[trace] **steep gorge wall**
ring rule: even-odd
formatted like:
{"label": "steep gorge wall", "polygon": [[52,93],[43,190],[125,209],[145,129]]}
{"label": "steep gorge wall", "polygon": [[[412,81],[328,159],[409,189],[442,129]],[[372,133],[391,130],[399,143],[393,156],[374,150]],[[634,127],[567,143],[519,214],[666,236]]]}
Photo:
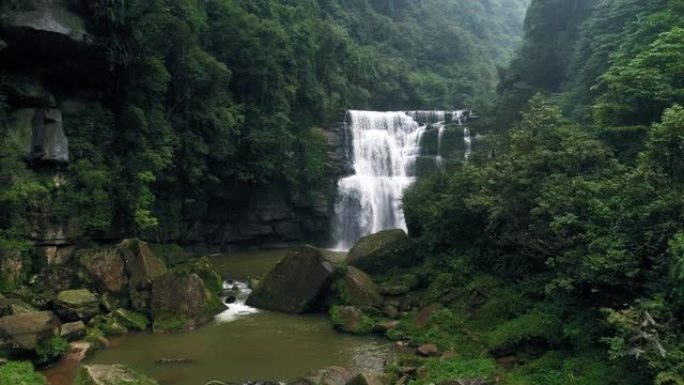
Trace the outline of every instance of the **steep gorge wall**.
{"label": "steep gorge wall", "polygon": [[[92,140],[87,134],[90,130],[115,129],[113,124],[88,128],[83,116],[111,116],[113,112],[106,96],[108,69],[105,55],[85,27],[86,23],[79,14],[77,2],[58,0],[31,0],[11,7],[10,11],[0,12],[0,95],[4,108],[0,113],[0,132],[5,152],[0,157],[15,157],[25,163],[20,175],[8,175],[7,185],[17,178],[32,178],[47,182],[55,195],[70,182],[68,172],[75,148],[82,149],[83,143]],[[314,188],[296,188],[285,182],[236,185],[220,197],[210,197],[200,204],[186,208],[183,212],[159,213],[159,226],[140,235],[154,242],[200,245],[216,248],[259,245],[276,246],[304,240],[323,241],[328,236],[333,210],[336,178],[346,169],[340,130],[334,128],[320,131],[326,140],[326,173],[329,177]],[[52,214],[61,209],[57,207],[41,207],[31,213],[32,240],[44,249],[49,258],[58,259],[73,250],[73,245],[85,240],[112,241],[128,234],[114,220],[109,230],[90,233],[79,228],[68,218],[56,221]]]}

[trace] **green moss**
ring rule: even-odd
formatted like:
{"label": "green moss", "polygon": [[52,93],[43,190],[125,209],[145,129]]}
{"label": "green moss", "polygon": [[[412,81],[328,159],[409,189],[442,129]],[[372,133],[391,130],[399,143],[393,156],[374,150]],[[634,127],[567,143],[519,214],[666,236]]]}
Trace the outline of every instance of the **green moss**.
{"label": "green moss", "polygon": [[360,335],[373,333],[375,321],[370,317],[369,317],[357,308],[353,307],[337,306],[333,306],[329,312],[330,317],[334,327],[338,330],[343,332]]}
{"label": "green moss", "polygon": [[174,266],[187,261],[191,256],[191,254],[179,245],[175,244],[152,244],[151,242],[150,247],[156,256],[163,260],[168,266]]}
{"label": "green moss", "polygon": [[142,374],[124,365],[94,365],[91,367],[85,366],[80,369],[74,381],[73,385],[99,385],[103,384],[112,385],[159,385],[157,381]]}
{"label": "green moss", "polygon": [[174,268],[175,271],[182,272],[193,273],[197,275],[201,278],[205,285],[212,293],[219,294],[223,292],[223,278],[219,275],[210,259],[207,257],[203,257],[203,258],[190,262]]}
{"label": "green moss", "polygon": [[154,319],[153,326],[154,332],[182,332],[188,329],[188,320],[184,316],[177,314],[164,314]]}
{"label": "green moss", "polygon": [[111,313],[105,316],[101,315],[96,316],[89,322],[89,326],[99,329],[104,335],[109,336],[120,336],[126,334],[128,331],[127,327],[121,322],[119,321],[119,317],[116,317]]}
{"label": "green moss", "polygon": [[650,383],[646,376],[646,371],[640,374],[615,365],[615,363],[609,362],[605,354],[601,352],[583,352],[576,355],[572,355],[566,352],[550,351],[540,358],[518,367],[508,373],[504,374],[502,384],[507,385],[617,385],[638,385]]}
{"label": "green moss", "polygon": [[0,385],[46,385],[46,378],[41,374],[36,372],[32,364],[28,362],[10,362],[0,367]]}
{"label": "green moss", "polygon": [[427,374],[409,384],[414,385],[439,384],[439,383],[469,380],[487,379],[489,381],[483,383],[493,382],[499,370],[494,360],[485,358],[479,359],[469,359],[455,358],[450,360],[430,359],[426,361],[423,367]]}
{"label": "green moss", "polygon": [[532,342],[539,342],[552,344],[559,341],[559,336],[562,336],[562,330],[559,321],[549,314],[541,311],[533,311],[499,325],[490,332],[485,335],[488,345],[492,351],[507,351],[516,349],[521,344]]}
{"label": "green moss", "polygon": [[67,352],[68,348],[68,342],[63,338],[59,336],[53,336],[55,337],[39,341],[36,347],[37,363],[41,365],[47,364],[53,362]]}
{"label": "green moss", "polygon": [[205,298],[206,298],[204,307],[203,312],[205,316],[212,316],[220,312],[226,308],[218,295],[208,289],[205,289]]}
{"label": "green moss", "polygon": [[93,349],[100,349],[104,348],[108,345],[108,341],[103,332],[97,328],[88,328],[85,339],[86,342],[90,343]]}
{"label": "green moss", "polygon": [[123,309],[118,309],[112,312],[112,317],[119,323],[123,326],[129,329],[138,330],[142,331],[146,329],[149,324],[148,318],[144,315],[131,310]]}

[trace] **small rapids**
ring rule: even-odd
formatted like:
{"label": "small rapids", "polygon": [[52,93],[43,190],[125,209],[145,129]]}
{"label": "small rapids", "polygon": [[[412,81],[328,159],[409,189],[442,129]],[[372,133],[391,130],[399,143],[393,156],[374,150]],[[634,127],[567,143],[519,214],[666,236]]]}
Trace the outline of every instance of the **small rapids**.
{"label": "small rapids", "polygon": [[243,281],[227,281],[223,283],[224,293],[221,299],[227,307],[227,309],[214,317],[217,322],[232,322],[237,320],[242,317],[257,313],[260,311],[257,309],[246,305],[247,299],[252,291],[250,288],[248,283]]}

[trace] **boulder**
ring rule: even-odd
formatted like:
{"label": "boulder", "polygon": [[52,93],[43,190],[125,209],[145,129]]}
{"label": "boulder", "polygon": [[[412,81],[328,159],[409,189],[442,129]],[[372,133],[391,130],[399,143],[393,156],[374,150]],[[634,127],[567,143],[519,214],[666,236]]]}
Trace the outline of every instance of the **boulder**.
{"label": "boulder", "polygon": [[147,243],[137,239],[126,239],[116,247],[123,258],[128,276],[129,291],[130,299],[134,309],[139,310],[143,310],[148,309],[150,293],[153,281],[167,272],[165,264],[155,255],[150,247]]}
{"label": "boulder", "polygon": [[79,289],[75,290],[67,290],[60,292],[57,296],[55,303],[55,312],[63,319],[71,321],[83,320],[87,321],[99,313],[99,301],[98,297],[87,289]]}
{"label": "boulder", "polygon": [[334,366],[322,369],[309,373],[308,375],[296,382],[296,384],[303,385],[345,385],[358,374],[355,370],[347,368],[339,367]]}
{"label": "boulder", "polygon": [[126,328],[141,331],[146,330],[149,323],[149,321],[146,316],[127,309],[120,308],[116,310],[111,313],[114,318],[115,319]]}
{"label": "boulder", "polygon": [[85,267],[89,274],[93,279],[99,291],[116,293],[125,288],[128,283],[128,278],[124,261],[118,249],[114,248],[113,249],[97,250],[85,250],[79,251],[78,255],[81,265]]}
{"label": "boulder", "polygon": [[335,329],[347,333],[360,335],[373,333],[374,328],[374,324],[373,320],[356,307],[350,306],[333,306],[329,312],[333,325]]}
{"label": "boulder", "polygon": [[335,270],[333,266],[325,260],[320,250],[311,246],[300,246],[290,251],[260,283],[252,292],[246,303],[250,306],[289,313],[303,313],[311,310],[327,288],[329,281]]}
{"label": "boulder", "polygon": [[440,355],[439,348],[434,344],[423,344],[417,348],[417,353],[422,356],[427,357],[435,357]]}
{"label": "boulder", "polygon": [[46,311],[41,312],[21,313],[0,318],[0,340],[7,340],[15,349],[31,351],[35,349],[39,342],[53,337],[58,334],[60,325],[57,317],[52,312]]}
{"label": "boulder", "polygon": [[349,252],[345,262],[349,265],[357,267],[362,270],[368,273],[373,274],[385,273],[390,270],[397,267],[406,267],[414,264],[415,260],[411,245],[411,242],[406,233],[400,229],[392,229],[383,231],[363,237],[356,242]]}
{"label": "boulder", "polygon": [[66,323],[61,326],[60,332],[60,336],[64,338],[68,341],[73,341],[81,339],[85,337],[86,333],[86,325],[81,321],[75,321],[77,322]]}
{"label": "boulder", "polygon": [[346,304],[360,307],[373,306],[377,306],[381,304],[383,300],[382,296],[378,292],[376,286],[371,277],[362,271],[352,266],[347,266],[344,277],[337,282],[337,289],[342,301]]}
{"label": "boulder", "polygon": [[383,374],[377,373],[360,373],[349,381],[346,385],[387,385],[391,382],[388,376]]}
{"label": "boulder", "polygon": [[436,303],[423,308],[420,310],[416,317],[415,322],[415,326],[419,329],[425,328],[428,324],[432,317],[438,312],[444,308],[440,303]]}
{"label": "boulder", "polygon": [[80,286],[80,279],[74,268],[63,266],[47,266],[41,270],[36,279],[33,289],[38,291],[55,293],[56,292],[72,289]]}
{"label": "boulder", "polygon": [[158,382],[124,365],[85,365],[79,370],[73,385],[159,385]]}
{"label": "boulder", "polygon": [[207,289],[216,294],[221,294],[223,291],[223,279],[216,270],[211,261],[208,257],[204,257],[178,267],[175,267],[174,270],[179,271],[186,271],[198,275],[203,281]]}
{"label": "boulder", "polygon": [[209,291],[200,277],[194,273],[171,271],[156,279],[152,286],[152,293],[150,305],[155,331],[176,331],[186,329],[191,329],[211,319],[212,316],[224,309],[224,307],[216,295]]}

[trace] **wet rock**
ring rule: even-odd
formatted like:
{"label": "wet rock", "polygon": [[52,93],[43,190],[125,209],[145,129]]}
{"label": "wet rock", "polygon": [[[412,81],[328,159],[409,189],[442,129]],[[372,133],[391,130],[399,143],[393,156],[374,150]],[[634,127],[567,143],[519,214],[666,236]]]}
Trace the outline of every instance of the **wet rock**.
{"label": "wet rock", "polygon": [[350,306],[335,306],[331,308],[329,313],[333,324],[334,328],[342,332],[360,335],[373,333],[374,328],[374,324],[373,320],[356,307]]}
{"label": "wet rock", "polygon": [[411,266],[416,262],[413,254],[410,240],[404,231],[399,229],[383,231],[363,237],[352,247],[346,259],[346,264],[357,267],[370,274],[383,273],[388,271],[394,268]]}
{"label": "wet rock", "polygon": [[435,303],[424,308],[420,310],[415,320],[415,326],[420,329],[425,328],[428,324],[432,317],[438,312],[444,308],[440,303]]}
{"label": "wet rock", "polygon": [[310,373],[306,376],[295,383],[298,385],[345,385],[358,374],[356,371],[352,369],[334,366],[326,368]]}
{"label": "wet rock", "polygon": [[149,321],[145,315],[126,309],[121,308],[113,311],[111,314],[114,319],[123,326],[129,329],[141,331],[146,330],[149,323]]}
{"label": "wet rock", "polygon": [[125,268],[125,263],[117,248],[101,250],[81,250],[77,254],[81,264],[88,271],[99,291],[116,293],[122,291],[126,286],[128,282],[128,277]]}
{"label": "wet rock", "polygon": [[436,357],[440,355],[440,353],[438,347],[434,344],[423,344],[417,348],[417,353],[422,356],[429,357]]}
{"label": "wet rock", "polygon": [[388,331],[388,330],[392,330],[397,328],[399,324],[399,322],[395,320],[390,320],[388,321],[383,321],[375,324],[374,329],[374,331],[376,331],[380,333],[384,333]]}
{"label": "wet rock", "polygon": [[130,299],[134,309],[139,310],[143,310],[148,309],[150,293],[153,281],[167,272],[166,266],[160,259],[156,257],[152,250],[147,243],[137,239],[127,239],[120,243],[117,248],[124,260],[128,277]]}
{"label": "wet rock", "polygon": [[247,304],[254,307],[290,313],[303,313],[311,310],[327,288],[335,268],[325,260],[320,250],[311,246],[300,246],[290,251],[260,283],[253,291],[248,299]]}
{"label": "wet rock", "polygon": [[160,385],[156,381],[124,365],[84,365],[79,371],[73,385],[123,385],[127,384],[144,385]]}
{"label": "wet rock", "polygon": [[155,361],[156,364],[165,365],[180,364],[184,364],[195,363],[196,361],[192,359],[186,358],[161,358]]}
{"label": "wet rock", "polygon": [[339,280],[337,284],[337,289],[340,294],[341,299],[347,304],[359,307],[381,305],[383,298],[378,292],[372,278],[362,271],[352,266],[347,266],[344,277]]}
{"label": "wet rock", "polygon": [[77,362],[81,362],[87,358],[90,353],[94,350],[92,344],[88,342],[83,341],[70,342],[68,352],[66,355],[66,359]]}
{"label": "wet rock", "polygon": [[85,337],[86,333],[86,325],[81,321],[75,321],[77,322],[66,323],[62,325],[60,331],[60,335],[68,341],[73,341],[81,339]]}
{"label": "wet rock", "polygon": [[41,312],[24,313],[7,316],[0,318],[0,340],[7,340],[15,349],[31,351],[35,349],[39,341],[53,337],[58,334],[60,325],[57,317],[52,312],[46,311]]}
{"label": "wet rock", "polygon": [[55,303],[55,312],[63,319],[71,321],[83,320],[87,321],[99,313],[99,299],[95,294],[86,289],[79,289],[75,290],[67,290],[60,292],[57,296]]}
{"label": "wet rock", "polygon": [[216,270],[209,258],[205,257],[197,260],[174,268],[177,271],[184,271],[196,274],[201,278],[205,285],[205,287],[215,294],[220,294],[223,290],[223,280]]}
{"label": "wet rock", "polygon": [[387,375],[376,373],[360,373],[349,381],[346,385],[387,385],[391,382]]}
{"label": "wet rock", "polygon": [[[151,310],[155,331],[176,331],[184,329],[191,329],[211,319],[211,317],[225,308],[216,295],[206,288],[201,278],[193,273],[171,271],[154,280],[152,287]],[[174,321],[170,330],[167,324],[170,319]],[[184,322],[182,326],[177,323]]]}

